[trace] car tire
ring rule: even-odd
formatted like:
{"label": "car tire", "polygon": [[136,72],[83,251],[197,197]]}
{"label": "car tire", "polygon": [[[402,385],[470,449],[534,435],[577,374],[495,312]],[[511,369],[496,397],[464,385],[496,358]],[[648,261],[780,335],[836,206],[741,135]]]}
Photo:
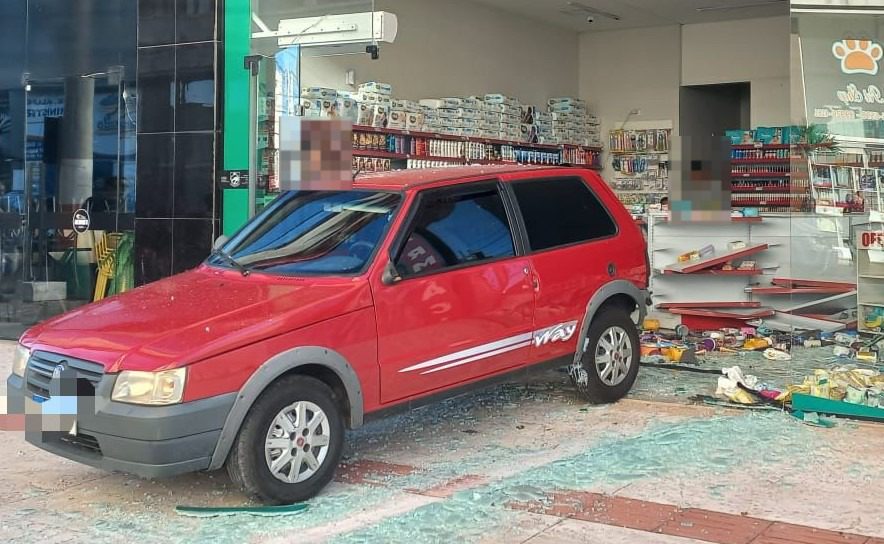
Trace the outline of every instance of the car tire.
{"label": "car tire", "polygon": [[572,367],[570,373],[572,381],[580,393],[592,404],[601,404],[614,402],[624,397],[632,387],[638,374],[640,359],[640,346],[637,328],[629,313],[618,307],[609,307],[601,310],[595,317],[591,323],[586,336],[581,357]]}
{"label": "car tire", "polygon": [[343,418],[331,387],[312,377],[295,375],[283,378],[269,386],[251,407],[237,435],[227,461],[227,471],[234,483],[266,504],[279,505],[304,501],[318,494],[332,479],[342,454],[344,433]]}

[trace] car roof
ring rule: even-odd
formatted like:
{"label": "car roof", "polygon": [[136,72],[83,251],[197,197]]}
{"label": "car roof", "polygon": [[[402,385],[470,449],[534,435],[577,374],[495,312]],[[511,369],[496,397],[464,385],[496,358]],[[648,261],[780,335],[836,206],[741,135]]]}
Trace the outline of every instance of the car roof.
{"label": "car roof", "polygon": [[412,188],[443,183],[463,179],[487,176],[491,177],[512,173],[573,170],[573,168],[558,166],[513,165],[474,165],[421,169],[413,169],[376,173],[359,174],[354,181],[354,188],[407,190]]}

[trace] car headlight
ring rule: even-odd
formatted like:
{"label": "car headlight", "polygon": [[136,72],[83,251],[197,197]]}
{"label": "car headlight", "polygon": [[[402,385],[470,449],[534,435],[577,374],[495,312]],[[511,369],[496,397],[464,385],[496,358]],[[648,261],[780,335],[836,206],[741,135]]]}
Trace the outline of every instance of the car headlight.
{"label": "car headlight", "polygon": [[13,360],[12,373],[20,377],[24,377],[26,368],[30,355],[30,349],[20,344],[19,343],[16,347]]}
{"label": "car headlight", "polygon": [[186,368],[177,369],[157,372],[123,371],[117,376],[112,394],[112,400],[127,403],[147,405],[167,405],[180,403],[183,395],[186,373]]}

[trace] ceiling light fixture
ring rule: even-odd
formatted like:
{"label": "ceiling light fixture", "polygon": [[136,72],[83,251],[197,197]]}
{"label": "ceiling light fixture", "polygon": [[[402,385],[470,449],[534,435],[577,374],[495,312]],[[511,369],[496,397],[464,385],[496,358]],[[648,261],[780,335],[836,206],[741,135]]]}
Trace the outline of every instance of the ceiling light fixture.
{"label": "ceiling light fixture", "polygon": [[765,1],[729,5],[709,6],[696,8],[697,13],[698,12],[727,11],[757,7],[761,7],[786,3],[789,1],[787,0],[767,0]]}
{"label": "ceiling light fixture", "polygon": [[604,17],[616,21],[620,21],[621,17],[615,14],[603,11],[586,5],[580,2],[568,1],[566,7],[560,10],[563,13],[571,15],[594,16]]}

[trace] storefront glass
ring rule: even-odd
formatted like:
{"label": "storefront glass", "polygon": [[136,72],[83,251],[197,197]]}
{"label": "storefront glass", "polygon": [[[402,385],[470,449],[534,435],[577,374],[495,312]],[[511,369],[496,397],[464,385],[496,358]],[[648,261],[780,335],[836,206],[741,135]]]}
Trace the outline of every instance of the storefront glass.
{"label": "storefront glass", "polygon": [[0,335],[16,336],[23,327],[76,306],[132,287],[132,235],[135,200],[135,103],[136,3],[123,0],[14,0],[0,7],[0,38],[5,60],[0,67],[0,296],[5,330]]}
{"label": "storefront glass", "polygon": [[[279,130],[281,118],[285,116],[301,116],[303,112],[301,66],[301,57],[317,57],[356,54],[366,55],[366,47],[372,45],[370,41],[358,40],[353,43],[335,43],[348,40],[346,34],[328,34],[330,26],[337,26],[337,20],[331,20],[332,16],[347,14],[371,14],[375,8],[373,0],[335,0],[318,3],[309,1],[253,0],[252,5],[252,30],[250,48],[254,56],[250,92],[253,96],[250,121],[252,133],[251,141],[255,143],[256,153],[250,160],[250,176],[253,172],[256,179],[250,201],[253,211],[258,211],[277,196],[280,190],[279,167],[280,150],[293,143],[285,141]],[[368,17],[369,24],[373,24],[373,19]]]}
{"label": "storefront glass", "polygon": [[[879,65],[884,55],[884,5],[856,7],[849,2],[837,9],[798,9],[793,12],[793,58],[800,58],[800,77],[793,76],[793,96],[803,98],[796,122],[803,128],[803,137],[797,147],[802,164],[796,172],[804,172],[811,184],[817,218],[817,240],[829,248],[829,262],[807,263],[809,271],[836,269],[840,272],[836,280],[856,285],[856,292],[842,295],[833,294],[833,306],[813,311],[828,315],[831,310],[846,310],[848,320],[861,332],[881,333],[884,316],[884,258],[876,236],[870,241],[869,235],[880,231],[884,204],[884,89]],[[796,248],[794,258],[799,260],[806,251]]]}

